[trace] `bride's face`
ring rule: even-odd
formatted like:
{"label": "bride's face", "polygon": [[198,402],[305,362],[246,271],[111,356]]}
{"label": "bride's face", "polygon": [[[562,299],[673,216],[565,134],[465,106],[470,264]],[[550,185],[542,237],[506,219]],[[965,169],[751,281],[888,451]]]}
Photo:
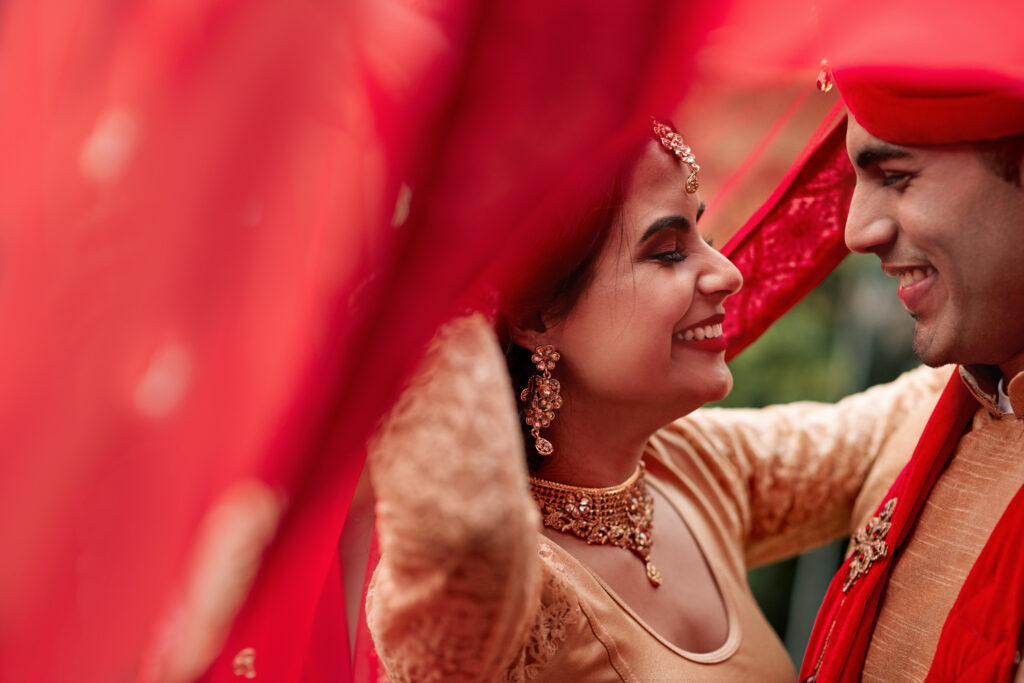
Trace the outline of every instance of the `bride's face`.
{"label": "bride's face", "polygon": [[728,394],[733,380],[724,360],[725,340],[721,331],[724,298],[740,289],[742,278],[737,268],[702,238],[696,225],[703,207],[698,196],[683,191],[689,170],[655,141],[648,143],[631,177],[621,216],[621,231],[614,227],[595,264],[593,278],[568,315],[548,330],[548,340],[562,353],[559,376],[568,400],[644,407],[667,421]]}

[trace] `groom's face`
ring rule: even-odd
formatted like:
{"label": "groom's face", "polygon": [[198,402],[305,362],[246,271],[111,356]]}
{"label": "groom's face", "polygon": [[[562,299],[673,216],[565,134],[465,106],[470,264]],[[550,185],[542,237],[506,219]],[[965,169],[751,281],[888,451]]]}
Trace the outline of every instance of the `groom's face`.
{"label": "groom's face", "polygon": [[1024,194],[1018,177],[1008,180],[995,173],[976,147],[969,145],[925,147],[897,146],[875,137],[850,118],[846,144],[857,178],[845,233],[847,245],[854,251],[878,255],[884,272],[898,280],[897,295],[916,323],[914,349],[925,363],[935,366],[949,363],[1002,365],[1024,350]]}

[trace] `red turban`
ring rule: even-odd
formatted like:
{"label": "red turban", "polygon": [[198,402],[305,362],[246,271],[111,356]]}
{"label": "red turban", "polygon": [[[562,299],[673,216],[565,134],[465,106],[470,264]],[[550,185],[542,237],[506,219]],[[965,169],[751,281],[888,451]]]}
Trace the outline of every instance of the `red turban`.
{"label": "red turban", "polygon": [[997,138],[1024,132],[1024,69],[986,70],[967,68],[950,68],[863,66],[836,70],[835,79],[852,116],[875,137],[898,144],[919,145],[945,144]]}
{"label": "red turban", "polygon": [[1021,5],[1003,0],[978,0],[972,3],[914,0],[898,3],[869,0],[863,3],[835,2],[823,12],[824,48],[834,71],[835,81],[853,117],[874,136],[896,144],[920,145],[947,144],[996,138],[1024,132],[1024,42],[1020,38]]}

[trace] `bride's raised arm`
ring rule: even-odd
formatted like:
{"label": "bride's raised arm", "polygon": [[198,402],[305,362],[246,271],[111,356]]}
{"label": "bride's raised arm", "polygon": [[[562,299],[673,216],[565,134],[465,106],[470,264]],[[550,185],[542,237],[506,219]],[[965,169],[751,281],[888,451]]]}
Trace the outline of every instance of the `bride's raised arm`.
{"label": "bride's raised arm", "polygon": [[393,681],[488,680],[506,669],[522,647],[539,608],[541,587],[538,554],[539,513],[528,491],[522,440],[510,381],[493,331],[481,315],[454,320],[439,332],[419,370],[371,444],[369,459],[372,482],[378,498],[377,517],[381,558],[367,597],[367,616],[376,647]]}

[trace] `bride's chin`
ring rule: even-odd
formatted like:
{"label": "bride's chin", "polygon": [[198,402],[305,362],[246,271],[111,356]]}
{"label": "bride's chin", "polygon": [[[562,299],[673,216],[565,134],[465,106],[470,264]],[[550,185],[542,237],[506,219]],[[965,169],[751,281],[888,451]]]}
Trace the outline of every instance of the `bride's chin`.
{"label": "bride's chin", "polygon": [[723,365],[722,370],[706,380],[701,388],[702,403],[711,403],[724,399],[731,391],[733,387],[733,378],[727,366]]}
{"label": "bride's chin", "polygon": [[707,380],[703,382],[700,387],[695,387],[691,384],[682,392],[678,395],[678,399],[675,403],[675,418],[691,413],[707,404],[716,402],[724,398],[730,393],[733,384],[731,374],[727,373],[715,381]]}

